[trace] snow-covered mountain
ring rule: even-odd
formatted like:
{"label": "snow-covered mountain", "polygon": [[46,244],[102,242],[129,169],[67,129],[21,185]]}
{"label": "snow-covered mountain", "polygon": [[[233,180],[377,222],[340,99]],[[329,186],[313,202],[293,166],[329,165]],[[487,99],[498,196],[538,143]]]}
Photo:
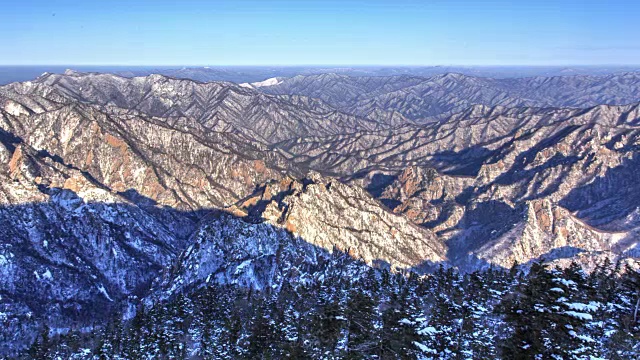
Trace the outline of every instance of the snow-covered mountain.
{"label": "snow-covered mountain", "polygon": [[362,115],[383,111],[388,112],[397,112],[409,119],[423,123],[438,119],[445,119],[452,114],[463,111],[473,105],[516,107],[560,107],[583,108],[599,105],[624,105],[640,101],[640,73],[630,73],[592,76],[584,75],[544,77],[506,78],[498,79],[471,76],[458,73],[439,74],[428,78],[408,75],[380,77],[357,77],[338,74],[301,75],[284,79],[268,87],[260,87],[261,91],[272,94],[292,94],[308,96],[324,100],[329,104],[345,112]]}
{"label": "snow-covered mountain", "polygon": [[[597,259],[637,258],[638,210],[638,105],[597,105],[632,101],[640,84],[636,74],[602,77],[496,80],[450,75],[427,79],[412,76],[355,78],[326,73],[313,78],[277,79],[249,87],[223,82],[202,83],[156,75],[132,78],[70,71],[63,75],[45,74],[36,80],[0,87],[0,273],[1,352],[8,353],[31,342],[43,323],[56,332],[100,326],[115,312],[129,312],[144,299],[168,299],[208,283],[232,284],[264,291],[288,280],[301,284],[332,264],[332,252],[352,257],[356,268],[426,273],[443,264],[467,271],[495,266],[508,268],[515,262],[530,264],[542,258],[558,261],[576,259],[591,267]],[[397,105],[372,109],[367,105],[397,92],[421,101],[416,105],[405,96]],[[414,121],[435,109],[439,115],[460,110],[435,122],[419,124]],[[527,105],[548,105],[557,100],[572,108],[535,108]],[[539,88],[537,99],[524,89]]]}

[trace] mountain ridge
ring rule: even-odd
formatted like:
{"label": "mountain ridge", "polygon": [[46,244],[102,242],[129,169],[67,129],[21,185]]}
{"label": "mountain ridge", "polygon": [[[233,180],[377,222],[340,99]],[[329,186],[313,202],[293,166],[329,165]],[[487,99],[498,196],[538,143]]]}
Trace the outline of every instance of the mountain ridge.
{"label": "mountain ridge", "polygon": [[[3,229],[2,271],[7,271],[6,289],[27,289],[3,294],[4,313],[20,320],[31,305],[40,320],[43,313],[55,314],[48,325],[58,328],[72,320],[87,327],[91,303],[110,309],[136,304],[154,291],[180,281],[180,289],[205,282],[207,269],[221,272],[221,281],[265,289],[293,263],[316,267],[315,255],[342,252],[369,266],[403,272],[428,272],[441,263],[469,272],[493,266],[507,268],[515,262],[529,264],[542,258],[551,261],[578,259],[587,269],[601,259],[637,258],[640,227],[633,175],[638,165],[640,105],[599,105],[587,108],[543,108],[476,105],[437,121],[417,125],[403,116],[368,118],[345,114],[322,101],[299,95],[274,96],[228,83],[201,83],[155,75],[140,79],[72,72],[0,87],[0,215],[9,226]],[[12,345],[28,343],[35,335],[15,320],[4,335]],[[88,268],[86,275],[75,277],[62,269]],[[259,246],[243,261],[242,250],[253,242]],[[233,246],[234,235],[244,231],[251,235]],[[60,286],[49,286],[48,278],[60,279]],[[215,232],[227,225],[223,238]],[[440,78],[456,82],[456,75]],[[278,251],[287,260],[278,263]],[[261,245],[269,256],[260,256]],[[371,79],[376,85],[387,79]],[[226,256],[235,260],[225,265]]]}

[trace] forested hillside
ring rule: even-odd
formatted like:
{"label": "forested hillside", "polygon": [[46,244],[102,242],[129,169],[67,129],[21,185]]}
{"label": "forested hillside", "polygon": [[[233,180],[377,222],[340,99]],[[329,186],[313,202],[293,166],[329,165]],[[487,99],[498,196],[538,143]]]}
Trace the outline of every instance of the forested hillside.
{"label": "forested hillside", "polygon": [[209,285],[176,295],[167,301],[156,300],[138,308],[134,316],[122,322],[122,315],[114,317],[109,326],[88,332],[77,329],[67,334],[50,337],[45,327],[36,342],[22,358],[59,359],[170,359],[174,358],[211,359],[596,359],[632,359],[640,356],[638,314],[640,274],[627,266],[605,262],[588,275],[575,263],[563,270],[535,263],[527,273],[514,266],[510,271],[494,269],[462,275],[451,268],[441,267],[431,275],[422,276],[376,270],[355,262],[345,255],[337,255],[331,259],[334,266],[324,268],[310,277],[289,279],[262,292],[225,285]]}

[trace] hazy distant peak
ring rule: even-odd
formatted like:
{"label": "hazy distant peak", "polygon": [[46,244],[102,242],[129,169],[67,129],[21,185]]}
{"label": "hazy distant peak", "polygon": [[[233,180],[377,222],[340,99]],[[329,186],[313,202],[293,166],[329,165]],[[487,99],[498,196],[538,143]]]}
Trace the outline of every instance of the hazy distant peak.
{"label": "hazy distant peak", "polygon": [[283,82],[282,81],[281,79],[275,77],[271,78],[270,78],[263,81],[250,83],[244,83],[238,84],[241,86],[247,88],[258,88],[278,85]]}
{"label": "hazy distant peak", "polygon": [[67,69],[64,71],[64,75],[71,76],[76,76],[84,74],[80,72],[72,69]]}

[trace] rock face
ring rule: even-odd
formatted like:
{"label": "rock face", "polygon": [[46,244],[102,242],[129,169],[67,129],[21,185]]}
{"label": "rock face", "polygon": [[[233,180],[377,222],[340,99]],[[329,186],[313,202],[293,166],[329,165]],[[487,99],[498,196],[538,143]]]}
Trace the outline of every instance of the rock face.
{"label": "rock face", "polygon": [[257,143],[249,142],[237,134],[209,131],[196,122],[186,118],[171,121],[167,118],[156,118],[137,111],[105,105],[86,104],[76,100],[63,98],[55,103],[48,99],[54,97],[54,90],[40,84],[29,86],[29,95],[23,95],[19,88],[16,92],[0,91],[5,98],[5,108],[19,106],[25,110],[17,116],[7,111],[0,113],[0,123],[3,129],[32,147],[68,165],[90,174],[96,180],[114,191],[123,192],[132,189],[158,203],[176,208],[187,208],[196,209],[229,204],[251,192],[255,183],[278,177],[287,170],[287,165],[281,157]]}
{"label": "rock face", "polygon": [[167,268],[151,298],[165,298],[209,283],[232,284],[261,291],[278,290],[285,280],[290,284],[299,283],[308,283],[324,271],[330,272],[337,268],[348,271],[343,276],[354,276],[359,272],[366,272],[372,268],[361,262],[355,261],[350,257],[341,252],[328,250],[311,244],[297,235],[291,233],[281,226],[275,226],[267,222],[248,222],[226,213],[221,212],[209,216],[193,234],[189,241],[191,245],[180,255],[171,268]]}
{"label": "rock face", "polygon": [[425,268],[445,260],[445,246],[428,230],[418,226],[405,217],[394,214],[383,207],[362,188],[343,184],[338,181],[315,175],[312,180],[301,183],[296,181],[267,184],[258,197],[244,202],[248,205],[247,213],[257,216],[276,226],[283,227],[311,244],[324,249],[336,249],[372,265],[383,265],[393,268]]}
{"label": "rock face", "polygon": [[569,258],[581,253],[596,255],[613,252],[620,254],[627,252],[628,255],[637,256],[637,242],[628,242],[630,237],[636,238],[638,229],[631,232],[609,232],[594,228],[571,215],[569,211],[545,199],[526,202],[522,220],[502,235],[481,246],[476,252],[478,258],[491,260],[492,263],[506,264],[545,256],[550,259],[561,258]]}
{"label": "rock face", "polygon": [[253,223],[244,221],[231,215],[222,213],[210,216],[193,235],[189,246],[166,275],[161,285],[165,296],[169,296],[186,288],[204,283],[213,282],[225,284],[236,284],[261,290],[279,283],[278,278],[306,273],[309,267],[320,266],[323,258],[327,254],[326,250],[313,246],[282,228],[273,226],[267,223]]}
{"label": "rock face", "polygon": [[456,202],[455,196],[474,183],[471,178],[465,177],[456,177],[439,174],[436,169],[411,166],[403,171],[388,185],[381,188],[379,197],[391,207],[397,213],[403,213],[414,222],[439,232],[454,225],[460,220],[464,208]]}

